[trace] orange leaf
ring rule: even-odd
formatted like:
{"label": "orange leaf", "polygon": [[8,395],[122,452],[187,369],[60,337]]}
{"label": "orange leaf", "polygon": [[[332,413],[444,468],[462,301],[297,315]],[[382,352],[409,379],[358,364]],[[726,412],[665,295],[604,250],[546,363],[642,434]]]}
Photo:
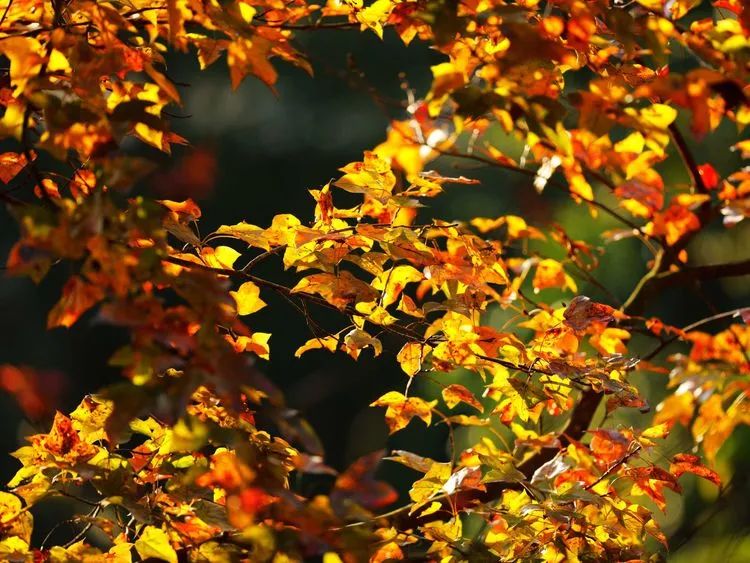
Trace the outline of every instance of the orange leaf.
{"label": "orange leaf", "polygon": [[670,471],[676,478],[687,472],[692,473],[715,484],[720,487],[721,485],[721,478],[716,472],[700,464],[700,457],[689,454],[678,454],[674,456],[673,461],[670,465]]}
{"label": "orange leaf", "polygon": [[104,293],[101,288],[85,282],[79,276],[72,276],[63,288],[63,294],[60,300],[50,312],[48,316],[47,327],[52,328],[61,326],[66,327],[72,326],[83,313],[94,305],[103,298]]}
{"label": "orange leaf", "polygon": [[[4,184],[8,184],[28,163],[25,155],[13,152],[8,152],[0,154],[0,179]],[[35,156],[32,152],[32,157],[36,157]]]}
{"label": "orange leaf", "polygon": [[452,409],[460,402],[466,403],[483,413],[484,407],[477,399],[474,394],[465,387],[458,384],[450,384],[442,390],[442,396],[448,408]]}
{"label": "orange leaf", "polygon": [[576,291],[577,287],[571,277],[566,274],[561,263],[552,259],[544,259],[539,262],[532,282],[535,292],[543,289],[552,288],[567,288],[572,291]]}

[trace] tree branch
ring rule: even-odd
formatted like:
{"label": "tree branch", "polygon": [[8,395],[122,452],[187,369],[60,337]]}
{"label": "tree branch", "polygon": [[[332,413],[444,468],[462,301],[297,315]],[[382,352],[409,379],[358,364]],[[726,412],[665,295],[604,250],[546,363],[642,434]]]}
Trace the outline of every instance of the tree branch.
{"label": "tree branch", "polygon": [[669,126],[669,131],[680,156],[684,163],[690,176],[692,184],[697,192],[703,194],[710,193],[702,177],[697,163],[684,137],[674,121]]}
{"label": "tree branch", "polygon": [[674,272],[664,272],[656,276],[653,283],[661,287],[668,285],[684,283],[697,280],[703,281],[722,278],[750,275],[750,259],[742,261],[720,264],[687,267]]}

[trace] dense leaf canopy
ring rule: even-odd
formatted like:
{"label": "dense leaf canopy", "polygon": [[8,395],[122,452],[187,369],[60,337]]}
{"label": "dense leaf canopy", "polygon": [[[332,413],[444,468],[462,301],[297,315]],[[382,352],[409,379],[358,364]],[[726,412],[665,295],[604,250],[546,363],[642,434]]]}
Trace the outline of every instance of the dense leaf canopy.
{"label": "dense leaf canopy", "polygon": [[[750,260],[707,264],[694,258],[691,245],[709,230],[731,229],[750,215],[750,173],[743,168],[723,175],[690,150],[689,137],[709,138],[722,126],[734,138],[725,148],[750,158],[750,141],[740,140],[749,121],[750,11],[743,0],[547,0],[374,0],[331,0],[324,6],[299,0],[4,0],[0,5],[0,50],[7,72],[0,89],[0,133],[10,151],[0,155],[0,197],[18,223],[20,236],[7,257],[7,273],[40,282],[52,269],[68,272],[60,299],[48,315],[48,328],[71,327],[87,312],[128,332],[130,342],[110,359],[125,379],[84,399],[72,414],[57,413],[48,432],[32,436],[14,455],[22,465],[0,498],[0,559],[10,561],[297,561],[320,556],[326,561],[642,560],[668,548],[652,511],[665,510],[668,491],[681,492],[680,475],[691,472],[721,488],[713,461],[736,426],[750,422],[749,309],[721,311],[681,328],[650,308],[675,286],[750,274]],[[181,84],[165,67],[171,52],[194,53],[201,67],[226,63],[232,88],[251,76],[274,88],[278,65],[293,64],[313,74],[297,38],[325,30],[351,30],[431,45],[440,55],[430,90],[412,97],[382,139],[327,184],[310,190],[310,211],[303,218],[284,213],[282,200],[271,225],[232,224],[207,233],[198,227],[202,212],[197,203],[129,196],[129,191],[151,168],[135,146],[142,142],[164,152],[187,141],[170,129],[170,108],[181,105]],[[374,476],[383,452],[364,457],[339,475],[326,465],[311,427],[287,407],[281,392],[261,374],[256,358],[272,358],[273,338],[254,317],[273,295],[309,326],[310,340],[299,342],[296,354],[344,353],[361,362],[386,353],[383,342],[397,342],[404,385],[375,399],[392,434],[410,425],[476,427],[474,443],[460,447],[451,439],[447,462],[400,450],[387,457],[414,470],[409,505],[394,505],[397,492]],[[436,216],[429,203],[449,189],[471,195],[476,179],[431,170],[443,158],[518,173],[540,197],[571,197],[581,218],[606,217],[618,224],[597,243],[575,239],[560,226],[516,215],[477,217],[466,223]],[[35,507],[59,495],[76,497],[88,510],[76,517],[81,531],[59,546],[35,545],[31,540]],[[623,301],[596,280],[601,256],[626,239],[642,245],[644,276]],[[4,365],[0,380],[31,416],[41,408],[32,370]],[[652,405],[630,378],[635,370],[668,379],[669,395]],[[657,449],[676,424],[690,428],[694,448],[665,457]],[[300,475],[333,475],[327,490],[311,495],[296,487]],[[665,182],[659,166],[670,157],[680,159],[687,181]],[[286,270],[297,281],[286,285],[256,274],[259,262]],[[617,413],[631,409],[649,413],[650,424],[635,428],[615,421]],[[411,384],[423,377],[439,384],[441,397],[422,397]],[[442,377],[459,368],[472,374],[465,386]],[[324,308],[340,319],[335,330],[315,318]],[[601,290],[597,300],[578,293],[581,282]],[[505,311],[503,324],[488,322],[488,311]],[[682,343],[681,354],[663,353],[672,343]]]}

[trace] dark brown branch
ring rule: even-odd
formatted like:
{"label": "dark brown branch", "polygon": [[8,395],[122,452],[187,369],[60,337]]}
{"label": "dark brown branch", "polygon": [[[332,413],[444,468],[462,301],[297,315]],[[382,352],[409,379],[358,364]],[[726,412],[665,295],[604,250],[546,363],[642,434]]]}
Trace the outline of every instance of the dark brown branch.
{"label": "dark brown branch", "polygon": [[697,192],[706,195],[709,191],[701,175],[697,162],[689,148],[686,141],[675,122],[669,124],[669,131],[680,156],[684,163],[690,176],[692,184]]}
{"label": "dark brown branch", "polygon": [[697,280],[704,281],[723,278],[750,275],[750,258],[743,261],[711,265],[704,265],[684,268],[674,272],[664,272],[656,276],[654,284],[663,287],[669,285],[685,283]]}
{"label": "dark brown branch", "polygon": [[686,267],[676,271],[664,271],[664,259],[655,261],[654,267],[643,277],[623,307],[624,312],[639,314],[644,307],[646,302],[662,289],[690,283],[696,281],[704,281],[723,278],[750,275],[750,259],[744,261],[721,264]]}

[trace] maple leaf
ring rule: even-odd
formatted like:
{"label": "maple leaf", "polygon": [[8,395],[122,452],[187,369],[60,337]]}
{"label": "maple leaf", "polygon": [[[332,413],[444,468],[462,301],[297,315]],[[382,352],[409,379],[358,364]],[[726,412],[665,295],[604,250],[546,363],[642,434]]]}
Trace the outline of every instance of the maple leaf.
{"label": "maple leaf", "polygon": [[407,426],[413,417],[419,417],[426,425],[430,425],[432,418],[432,410],[438,401],[426,401],[418,397],[406,397],[401,393],[394,391],[390,391],[369,405],[387,407],[385,417],[391,434]]}
{"label": "maple leaf", "polygon": [[227,63],[229,67],[232,86],[233,89],[237,89],[247,75],[251,74],[257,77],[270,87],[277,81],[277,73],[268,60],[271,54],[273,46],[271,42],[264,38],[256,35],[251,39],[242,38],[229,42],[226,47],[227,53]]}
{"label": "maple leaf", "polygon": [[365,194],[377,200],[385,200],[390,196],[395,185],[396,179],[388,163],[373,152],[365,152],[364,161],[352,163],[340,169],[346,174],[334,183],[334,185],[349,192]]}
{"label": "maple leaf", "polygon": [[670,464],[670,471],[676,478],[687,472],[692,473],[715,484],[721,488],[721,479],[716,472],[700,464],[700,457],[689,454],[676,454]]}
{"label": "maple leaf", "polygon": [[[0,154],[0,180],[5,184],[9,183],[17,176],[19,172],[25,168],[28,163],[25,155],[13,152],[8,152]],[[36,156],[32,152],[32,157]]]}
{"label": "maple leaf", "polygon": [[83,441],[74,427],[71,419],[58,411],[55,415],[51,429],[49,433],[32,436],[30,440],[35,447],[38,447],[54,455],[74,462],[86,460],[94,456],[97,452],[97,448]]}
{"label": "maple leaf", "polygon": [[565,273],[563,266],[560,262],[552,259],[543,259],[538,263],[532,283],[535,291],[550,288],[566,288],[575,292],[577,287],[574,281],[569,275]]}
{"label": "maple leaf", "polygon": [[631,492],[635,495],[645,495],[651,498],[662,511],[666,508],[666,500],[663,490],[665,487],[679,494],[682,489],[678,483],[675,476],[663,469],[656,466],[646,466],[644,467],[632,467],[627,469],[626,473],[634,482]]}
{"label": "maple leaf", "polygon": [[464,386],[457,384],[451,384],[442,389],[441,393],[444,401],[449,408],[454,408],[458,403],[463,402],[475,408],[481,412],[483,412],[484,408],[474,395]]}
{"label": "maple leaf", "polygon": [[404,372],[410,376],[416,375],[422,368],[424,358],[430,351],[432,347],[428,345],[416,342],[407,342],[401,349],[397,355],[396,358]]}
{"label": "maple leaf", "polygon": [[435,462],[429,468],[422,478],[414,482],[409,493],[410,499],[415,503],[410,512],[415,511],[427,501],[441,492],[448,481],[451,477],[452,473],[451,465],[447,463],[439,463]]}
{"label": "maple leaf", "polygon": [[307,351],[315,349],[325,349],[331,352],[335,352],[339,343],[338,339],[332,336],[325,336],[320,338],[314,338],[310,339],[301,346],[295,351],[295,357],[299,357]]}
{"label": "maple leaf", "polygon": [[61,327],[69,327],[73,325],[83,313],[92,307],[103,298],[104,293],[101,287],[86,282],[81,278],[77,276],[73,276],[68,281],[63,289],[63,294],[60,300],[50,312],[48,316],[47,323],[48,328]]}
{"label": "maple leaf", "polygon": [[603,325],[605,326],[614,320],[614,308],[606,305],[594,302],[589,298],[585,296],[575,296],[568,305],[563,314],[565,324],[579,332],[583,332],[593,325]]}
{"label": "maple leaf", "polygon": [[375,289],[368,284],[356,278],[349,271],[343,271],[338,275],[324,273],[311,275],[301,279],[292,290],[293,293],[314,293],[319,295],[339,309],[343,309],[355,302],[366,302],[373,301],[377,296]]}

